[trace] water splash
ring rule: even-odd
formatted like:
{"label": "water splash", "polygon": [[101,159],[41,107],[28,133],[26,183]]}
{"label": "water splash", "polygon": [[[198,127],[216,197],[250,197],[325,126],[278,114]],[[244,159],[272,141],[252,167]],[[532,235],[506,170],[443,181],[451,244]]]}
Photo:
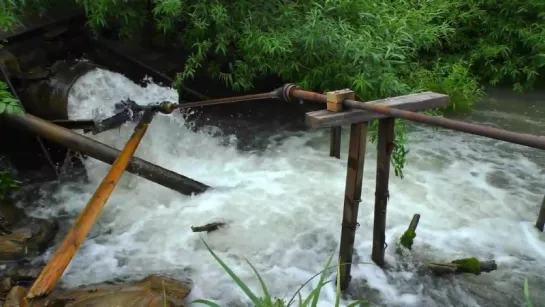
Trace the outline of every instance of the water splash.
{"label": "water splash", "polygon": [[[137,152],[137,156],[217,188],[197,196],[184,196],[133,175],[125,174],[106,206],[100,218],[63,277],[65,284],[75,285],[102,281],[124,275],[168,272],[181,277],[191,276],[196,286],[191,296],[220,300],[223,305],[241,300],[243,295],[207,251],[190,226],[225,220],[230,225],[220,231],[202,235],[216,252],[245,280],[258,290],[257,280],[242,257],[247,257],[264,276],[275,296],[290,296],[307,278],[320,271],[328,256],[338,251],[346,170],[347,128],[344,133],[341,160],[328,158],[328,135],[323,131],[304,132],[271,143],[267,149],[259,152],[243,152],[236,149],[237,136],[228,136],[228,143],[215,136],[218,132],[213,126],[194,132],[179,114],[170,116],[157,115]],[[413,127],[410,158],[403,181],[392,176],[387,223],[387,258],[390,268],[385,272],[370,263],[376,154],[372,149],[367,152],[359,219],[361,226],[356,234],[355,251],[360,264],[353,267],[353,282],[350,292],[355,297],[367,297],[387,306],[512,306],[522,301],[523,278],[528,275],[535,283],[543,283],[545,263],[543,236],[532,228],[543,192],[542,153],[528,157],[526,149],[511,150],[510,145],[496,146],[498,142],[478,137],[426,127]],[[142,88],[119,74],[97,69],[79,79],[70,92],[69,118],[101,118],[112,114],[114,103],[129,98],[142,105],[164,100],[177,101],[177,91],[152,84]],[[411,256],[417,261],[438,261],[473,256],[485,259],[495,258],[499,267],[496,272],[479,276],[432,277],[418,272],[414,264],[397,256],[394,247],[415,212],[423,215]],[[88,158],[85,163],[90,179],[88,183],[66,184],[56,193],[56,203],[44,203],[34,214],[44,216],[55,216],[62,212],[75,216],[80,212],[107,171],[109,165]],[[131,134],[134,124],[127,124],[119,129],[102,133],[92,138],[120,149]],[[320,306],[333,306],[334,289],[328,289],[322,294]]]}

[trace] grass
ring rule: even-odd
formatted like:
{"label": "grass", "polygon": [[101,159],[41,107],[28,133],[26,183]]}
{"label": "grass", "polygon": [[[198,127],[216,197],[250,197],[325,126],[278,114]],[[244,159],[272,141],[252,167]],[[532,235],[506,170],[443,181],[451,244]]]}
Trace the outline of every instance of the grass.
{"label": "grass", "polygon": [[[330,256],[323,270],[312,277],[302,284],[287,302],[283,299],[273,298],[268,289],[265,282],[256,269],[246,258],[246,260],[256,275],[260,283],[264,296],[259,298],[217,255],[208,245],[205,241],[201,238],[207,249],[222,267],[230,276],[237,285],[246,295],[255,307],[284,307],[293,306],[297,301],[297,307],[316,307],[319,299],[322,288],[334,280],[326,280],[329,272],[332,268],[337,267],[336,292],[335,307],[340,306],[340,297],[341,293],[340,284],[340,276],[339,271],[340,265],[334,266],[330,266],[333,255]],[[320,277],[317,287],[313,289],[307,297],[303,299],[301,291],[305,285],[318,276]],[[198,299],[191,302],[214,307],[221,307],[217,303],[203,299]],[[363,306],[368,306],[368,301],[360,300],[349,303],[348,307]]]}
{"label": "grass", "polygon": [[533,304],[530,297],[530,293],[528,283],[528,278],[525,278],[524,285],[524,293],[526,305],[526,307],[533,307]]}
{"label": "grass", "polygon": [[[232,271],[226,263],[221,260],[218,256],[201,237],[201,239],[210,253],[221,266],[230,276],[237,285],[246,295],[255,307],[284,307],[293,306],[296,302],[297,297],[297,307],[316,307],[322,288],[334,280],[326,280],[330,269],[337,267],[335,307],[339,307],[341,291],[340,286],[340,265],[330,266],[333,255],[329,257],[324,269],[313,276],[300,286],[287,303],[284,299],[273,298],[268,289],[265,282],[256,269],[247,259],[245,259],[256,275],[260,283],[264,297],[259,297]],[[301,291],[307,284],[319,275],[320,279],[317,287],[313,289],[305,299],[302,298]],[[534,306],[531,300],[527,277],[524,282],[524,290],[525,306],[530,307]],[[191,302],[201,304],[213,307],[221,307],[217,303],[204,299],[198,299]],[[364,300],[358,300],[350,303],[347,307],[365,306],[369,306],[369,302]],[[164,305],[166,307],[166,293]]]}

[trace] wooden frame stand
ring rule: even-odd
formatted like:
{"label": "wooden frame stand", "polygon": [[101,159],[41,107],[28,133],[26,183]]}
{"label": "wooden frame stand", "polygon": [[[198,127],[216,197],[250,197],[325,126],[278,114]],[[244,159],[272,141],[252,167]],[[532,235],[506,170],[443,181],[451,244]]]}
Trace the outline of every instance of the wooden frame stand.
{"label": "wooden frame stand", "polygon": [[[315,111],[306,114],[306,124],[312,128],[331,128],[330,156],[340,158],[340,127],[344,125],[350,125],[350,137],[342,225],[339,254],[340,276],[340,288],[345,291],[348,287],[351,279],[350,275],[356,230],[359,225],[357,221],[359,206],[361,199],[365,152],[368,127],[368,121],[379,119],[377,150],[377,165],[373,237],[372,260],[379,266],[384,266],[385,246],[386,215],[389,196],[388,188],[391,156],[394,147],[395,129],[395,119],[379,114],[356,109],[344,109],[345,99],[354,100],[354,92],[346,89],[326,93],[327,110]],[[448,105],[449,99],[447,95],[430,92],[424,92],[368,102],[408,111],[417,111],[436,108],[442,108]]]}

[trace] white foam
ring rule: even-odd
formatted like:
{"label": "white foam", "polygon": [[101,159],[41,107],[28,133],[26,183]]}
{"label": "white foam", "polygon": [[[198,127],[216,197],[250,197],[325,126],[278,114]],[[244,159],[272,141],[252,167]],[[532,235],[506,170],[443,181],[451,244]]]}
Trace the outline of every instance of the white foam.
{"label": "white foam", "polygon": [[[71,285],[96,282],[127,274],[161,271],[187,276],[183,269],[191,268],[190,278],[195,282],[192,298],[203,297],[226,302],[245,297],[200,242],[199,235],[191,232],[190,226],[228,220],[230,226],[217,232],[201,235],[220,257],[258,292],[257,279],[243,258],[248,258],[268,282],[271,292],[278,297],[290,297],[303,282],[322,269],[327,257],[338,250],[345,183],[348,129],[344,129],[342,160],[327,157],[328,137],[324,131],[315,131],[291,138],[259,154],[236,151],[235,146],[226,146],[205,131],[193,132],[184,127],[184,119],[179,115],[157,115],[137,152],[137,156],[218,188],[197,196],[184,196],[133,175],[126,173],[112,195],[91,234],[75,257],[62,281]],[[500,267],[497,276],[503,278],[515,269],[524,274],[536,276],[535,262],[545,265],[542,240],[529,225],[535,220],[543,187],[537,193],[527,190],[531,183],[544,183],[541,167],[518,152],[505,152],[490,146],[491,141],[454,132],[436,131],[423,127],[411,134],[411,152],[403,181],[391,175],[390,198],[387,223],[387,261],[396,263],[394,243],[404,231],[414,213],[422,214],[413,253],[416,259],[447,260],[464,257],[496,258]],[[71,91],[69,109],[70,118],[104,117],[112,114],[113,104],[128,97],[143,105],[164,100],[177,101],[177,91],[152,84],[142,88],[121,75],[103,70],[95,70],[80,78]],[[418,306],[431,299],[421,289],[431,286],[408,271],[387,275],[371,263],[352,266],[354,279],[367,279],[369,287],[378,289],[387,305]],[[355,248],[361,262],[370,262],[375,176],[375,153],[369,144],[365,168],[363,191]],[[88,158],[86,164],[91,182],[77,188],[68,184],[57,193],[58,203],[43,208],[35,214],[54,215],[63,210],[74,216],[80,212],[108,169],[108,165]],[[120,149],[131,134],[134,124],[128,124],[119,129],[92,137]],[[505,189],[488,183],[492,172],[499,170],[508,184]],[[333,306],[334,288],[327,288],[321,297],[320,306]],[[410,279],[415,286],[412,292],[400,289],[399,284]],[[510,280],[517,288],[523,283],[521,278]],[[459,293],[459,285],[452,285],[452,292]]]}

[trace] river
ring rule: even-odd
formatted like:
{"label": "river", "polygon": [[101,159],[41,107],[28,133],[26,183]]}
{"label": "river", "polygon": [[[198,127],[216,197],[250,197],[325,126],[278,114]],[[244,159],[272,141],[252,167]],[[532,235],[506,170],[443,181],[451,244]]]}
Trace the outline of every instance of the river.
{"label": "river", "polygon": [[[226,135],[213,126],[195,131],[184,125],[184,118],[179,115],[157,115],[135,155],[205,183],[215,188],[199,196],[184,196],[133,175],[125,174],[82,247],[73,260],[63,278],[63,283],[72,286],[128,276],[158,272],[166,272],[180,278],[190,278],[196,283],[190,298],[218,299],[222,306],[241,306],[245,297],[204,247],[200,236],[246,281],[258,292],[258,283],[244,256],[260,271],[273,295],[288,298],[310,277],[321,270],[327,258],[338,250],[345,183],[348,129],[344,129],[341,160],[328,157],[328,131],[293,131],[268,137],[267,145],[258,150],[237,148],[238,136],[234,134]],[[411,124],[409,161],[403,180],[391,175],[387,225],[386,272],[370,264],[376,157],[374,146],[369,145],[365,165],[362,199],[355,245],[357,265],[353,266],[353,279],[348,295],[357,298],[368,298],[379,306],[520,306],[523,301],[523,278],[528,278],[536,307],[545,301],[545,259],[545,235],[537,232],[533,226],[545,191],[543,167],[545,152],[452,131]],[[112,104],[128,97],[141,104],[165,100],[177,101],[177,91],[153,84],[143,88],[119,74],[96,69],[82,77],[71,90],[69,112],[71,118],[101,117],[112,114]],[[545,95],[517,96],[496,90],[477,107],[476,112],[462,119],[545,136]],[[81,211],[108,169],[108,165],[88,158],[85,162],[89,180],[66,183],[58,187],[52,198],[44,198],[32,214],[43,217],[65,216],[71,221]],[[418,264],[427,261],[447,261],[466,257],[496,260],[499,270],[477,276],[434,277],[417,270]],[[411,257],[401,257],[395,253],[395,243],[402,234],[415,212],[422,215]],[[92,137],[120,149],[131,134],[134,124]],[[190,227],[223,220],[229,226],[213,233],[192,233]],[[334,288],[325,288],[318,306],[334,306]]]}

